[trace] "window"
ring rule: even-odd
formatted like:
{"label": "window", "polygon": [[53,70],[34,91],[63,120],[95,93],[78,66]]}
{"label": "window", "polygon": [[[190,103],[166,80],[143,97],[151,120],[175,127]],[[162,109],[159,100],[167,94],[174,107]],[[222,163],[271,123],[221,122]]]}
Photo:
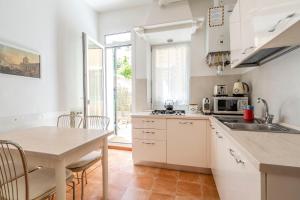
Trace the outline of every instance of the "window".
{"label": "window", "polygon": [[105,38],[105,44],[107,47],[120,46],[126,45],[130,45],[131,41],[131,34],[130,32],[127,32],[123,33],[114,34],[106,35]]}
{"label": "window", "polygon": [[153,46],[152,49],[152,104],[154,109],[158,109],[162,107],[167,100],[173,100],[176,106],[182,106],[188,104],[189,89],[189,50],[190,48],[188,43],[181,43],[183,44],[178,44],[158,46]]}

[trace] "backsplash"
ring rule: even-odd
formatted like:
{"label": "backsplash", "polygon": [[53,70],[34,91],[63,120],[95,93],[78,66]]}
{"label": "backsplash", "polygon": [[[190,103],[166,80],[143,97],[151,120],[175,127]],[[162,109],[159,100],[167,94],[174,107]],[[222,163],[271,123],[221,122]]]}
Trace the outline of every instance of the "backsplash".
{"label": "backsplash", "polygon": [[255,107],[255,114],[258,116],[262,116],[263,112],[263,106],[256,103],[256,99],[259,97],[265,98],[269,105],[270,113],[275,115],[275,121],[282,122],[300,127],[300,119],[299,115],[300,111],[300,65],[300,49],[297,50],[253,70],[246,73],[242,75],[242,80],[250,85],[251,91],[252,103]]}

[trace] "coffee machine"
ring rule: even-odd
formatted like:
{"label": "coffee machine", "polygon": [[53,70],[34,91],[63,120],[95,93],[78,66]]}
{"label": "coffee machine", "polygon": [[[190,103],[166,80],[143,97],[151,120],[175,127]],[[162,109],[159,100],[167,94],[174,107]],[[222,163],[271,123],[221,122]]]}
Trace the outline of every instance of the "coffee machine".
{"label": "coffee machine", "polygon": [[211,102],[209,98],[203,98],[202,103],[202,112],[205,114],[211,114]]}

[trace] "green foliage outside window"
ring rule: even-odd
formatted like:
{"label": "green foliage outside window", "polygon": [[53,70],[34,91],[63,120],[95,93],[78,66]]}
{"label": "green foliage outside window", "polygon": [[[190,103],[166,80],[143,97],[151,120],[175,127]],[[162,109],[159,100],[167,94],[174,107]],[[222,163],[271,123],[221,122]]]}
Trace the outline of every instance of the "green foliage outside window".
{"label": "green foliage outside window", "polygon": [[127,79],[131,79],[132,77],[132,68],[128,60],[128,57],[126,56],[124,56],[123,59],[119,60],[117,64],[117,74],[122,76]]}

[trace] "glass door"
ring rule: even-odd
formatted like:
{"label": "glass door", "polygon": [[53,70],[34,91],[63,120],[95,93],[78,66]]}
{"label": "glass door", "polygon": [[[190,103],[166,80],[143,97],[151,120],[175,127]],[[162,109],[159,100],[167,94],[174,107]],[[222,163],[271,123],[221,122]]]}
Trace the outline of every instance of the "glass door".
{"label": "glass door", "polygon": [[119,34],[111,35],[106,36],[106,62],[107,70],[108,78],[107,76],[108,90],[108,115],[113,119],[114,123],[115,136],[111,137],[109,140],[110,143],[131,144],[131,120],[130,115],[132,107],[132,53],[131,40],[130,33],[123,33]]}
{"label": "glass door", "polygon": [[84,33],[83,34],[84,56],[84,78],[83,76],[84,84],[84,116],[98,115],[105,115],[105,110],[104,103],[105,98],[104,83],[105,85],[104,76],[104,64],[103,60],[104,56],[104,50],[103,46],[98,43],[94,40],[89,37]]}

